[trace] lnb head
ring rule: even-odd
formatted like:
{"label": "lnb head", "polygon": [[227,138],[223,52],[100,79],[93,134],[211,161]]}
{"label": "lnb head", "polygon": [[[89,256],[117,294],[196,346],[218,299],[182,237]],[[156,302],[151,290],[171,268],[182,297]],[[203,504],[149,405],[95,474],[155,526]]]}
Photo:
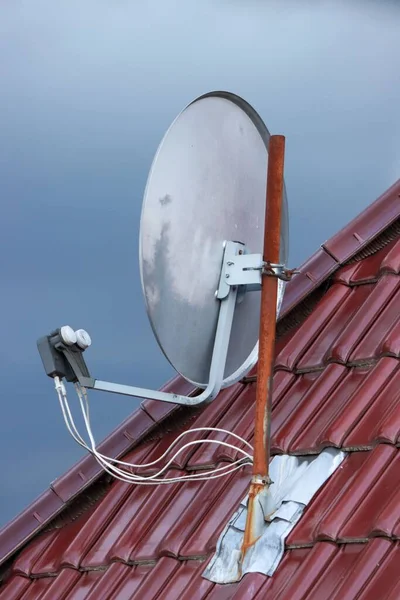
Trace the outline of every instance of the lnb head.
{"label": "lnb head", "polygon": [[69,326],[62,326],[60,329],[60,335],[62,340],[67,346],[71,346],[77,343],[77,336],[75,331]]}
{"label": "lnb head", "polygon": [[74,332],[76,337],[76,344],[83,350],[87,349],[91,344],[91,338],[87,331],[83,329],[79,329]]}
{"label": "lnb head", "polygon": [[47,375],[52,378],[56,377],[63,378],[70,382],[80,381],[80,377],[91,377],[82,354],[91,344],[91,339],[88,333],[82,329],[75,331],[69,326],[64,326],[37,340],[37,344],[40,355]]}

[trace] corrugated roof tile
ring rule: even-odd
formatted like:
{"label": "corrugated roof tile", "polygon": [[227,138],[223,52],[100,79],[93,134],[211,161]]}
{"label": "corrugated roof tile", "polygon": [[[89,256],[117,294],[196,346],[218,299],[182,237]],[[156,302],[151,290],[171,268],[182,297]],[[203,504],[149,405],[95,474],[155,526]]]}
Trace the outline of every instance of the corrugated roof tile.
{"label": "corrugated roof tile", "polygon": [[[201,521],[197,522],[197,526],[182,547],[181,554],[183,558],[187,558],[191,556],[205,556],[214,550],[218,537],[225,526],[228,518],[232,515],[239,502],[243,499],[247,492],[250,474],[249,469],[239,471],[235,474],[229,477],[223,498],[223,501],[215,501]],[[211,492],[213,481],[212,479],[209,484]]]}
{"label": "corrugated roof tile", "polygon": [[282,399],[273,409],[273,416],[271,420],[271,426],[272,444],[275,444],[274,437],[276,433],[284,424],[302,400],[309,392],[316,380],[321,376],[321,371],[302,374],[296,378]]}
{"label": "corrugated roof tile", "polygon": [[[368,285],[365,285],[354,288],[346,288],[348,293],[341,302],[333,303],[331,307],[332,313],[332,318],[322,327],[319,335],[308,348],[306,347],[303,355],[298,362],[296,366],[298,372],[306,372],[310,370],[321,369],[327,362],[336,360],[332,355],[332,349],[335,345],[337,340],[343,331],[346,325],[355,315],[363,305],[372,290],[372,286]],[[344,287],[339,284],[332,285],[332,291],[340,287]],[[318,305],[315,310],[315,314],[318,314],[321,305]]]}
{"label": "corrugated roof tile", "polygon": [[[50,576],[49,577],[31,580],[31,584],[26,590],[21,597],[20,600],[43,600],[43,598],[52,586],[53,580]],[[55,592],[55,590],[52,591]]]}
{"label": "corrugated roof tile", "polygon": [[[306,320],[304,326],[297,331],[286,344],[276,357],[275,366],[278,369],[295,370],[297,362],[301,360],[303,354],[314,342],[325,328],[336,311],[338,306],[340,306],[350,294],[351,290],[346,286],[337,284],[331,287],[319,303],[318,308]],[[299,347],[303,347],[303,352],[299,351]]]}
{"label": "corrugated roof tile", "polygon": [[395,444],[398,438],[400,431],[400,367],[391,372],[390,377],[387,382],[373,399],[373,401],[352,429],[343,442],[343,446],[356,448],[361,447],[366,444],[371,445],[377,442],[386,442]]}
{"label": "corrugated roof tile", "polygon": [[370,405],[382,388],[386,386],[389,379],[399,367],[398,361],[391,358],[383,358],[371,369],[361,384],[353,393],[344,406],[340,414],[337,414],[336,419],[329,424],[321,435],[320,440],[321,444],[341,447],[345,439],[354,426],[368,409]]}
{"label": "corrugated roof tile", "polygon": [[367,330],[365,335],[354,349],[349,358],[349,363],[356,363],[371,358],[379,358],[378,353],[388,335],[392,331],[393,325],[398,320],[399,314],[399,299],[397,295],[393,295],[385,307],[384,305],[376,314],[376,317]]}
{"label": "corrugated roof tile", "polygon": [[400,516],[396,524],[393,529],[393,537],[397,539],[400,539]]}
{"label": "corrugated roof tile", "polygon": [[386,248],[383,249],[359,262],[355,263],[356,268],[353,273],[351,279],[350,277],[349,285],[354,286],[369,283],[374,283],[378,278],[380,274],[382,260],[386,255]]}
{"label": "corrugated roof tile", "polygon": [[[396,258],[398,250],[396,250],[397,240],[393,240],[381,249],[360,261],[355,262],[339,270],[337,274],[340,279],[346,278],[345,283],[351,286],[359,285],[376,282],[382,273],[387,272],[397,273],[392,264],[392,259],[397,263]],[[389,256],[394,257],[387,262]]]}
{"label": "corrugated roof tile", "polygon": [[15,574],[10,577],[10,578],[4,586],[5,587],[0,587],[0,597],[4,600],[20,600],[31,585],[32,581],[30,578]]}
{"label": "corrugated roof tile", "polygon": [[180,562],[179,566],[174,572],[172,577],[164,588],[160,592],[158,596],[159,600],[175,600],[179,598],[179,600],[192,600],[194,596],[198,598],[205,598],[213,584],[201,577],[201,575],[206,563],[194,560],[190,561],[184,561]]}
{"label": "corrugated roof tile", "polygon": [[254,600],[260,590],[265,584],[265,576],[261,574],[255,573],[250,576],[246,576],[235,586],[235,590],[231,594],[231,600]]}
{"label": "corrugated roof tile", "polygon": [[[87,596],[92,592],[103,578],[104,576],[104,571],[88,571],[82,573],[75,583],[65,600],[87,600]],[[53,597],[57,598],[60,591],[60,585],[59,576],[53,580],[53,584],[48,593],[51,599],[53,593]],[[41,579],[37,579],[36,581],[41,581]]]}
{"label": "corrugated roof tile", "polygon": [[[325,397],[320,407],[309,419],[302,429],[299,429],[291,444],[291,452],[297,454],[301,453],[314,452],[318,449],[332,445],[332,442],[328,438],[326,431],[336,420],[340,415],[343,408],[370,372],[370,369],[358,369],[352,368],[346,370],[344,377],[340,380],[336,388],[331,393],[329,397]],[[318,375],[322,378],[326,375],[324,370]]]}
{"label": "corrugated roof tile", "polygon": [[354,600],[363,591],[374,576],[375,572],[379,569],[381,563],[393,547],[391,541],[380,538],[369,541],[365,546],[353,564],[353,568],[348,570],[346,574],[337,585],[332,596],[332,600]]}
{"label": "corrugated roof tile", "polygon": [[399,597],[400,599],[400,579],[396,579],[398,580],[390,581],[386,581],[386,585],[385,586],[386,588],[391,587],[390,592],[386,599],[387,600],[398,600]]}
{"label": "corrugated roof tile", "polygon": [[182,555],[182,548],[185,543],[190,537],[194,531],[203,521],[207,513],[213,509],[213,505],[221,501],[224,502],[227,485],[231,484],[228,478],[220,478],[210,482],[194,483],[192,485],[195,498],[198,508],[195,515],[193,515],[193,499],[187,503],[178,519],[169,523],[168,535],[159,538],[156,550],[154,555],[161,556],[173,556],[177,558]]}
{"label": "corrugated roof tile", "polygon": [[237,585],[233,584],[216,584],[212,589],[208,596],[207,595],[207,600],[230,600],[235,593]]}
{"label": "corrugated roof tile", "polygon": [[316,546],[307,552],[299,566],[284,588],[273,597],[277,600],[301,600],[308,597],[319,578],[321,573],[327,570],[338,550],[337,544],[325,543]]}
{"label": "corrugated roof tile", "polygon": [[[336,551],[324,572],[319,574],[312,587],[307,593],[307,599],[312,600],[320,600],[323,598],[329,598],[334,594],[339,582],[347,576],[347,573],[351,572],[353,566],[365,548],[365,544],[357,544],[353,543],[337,547]],[[321,543],[316,546],[318,553],[325,543]]]}
{"label": "corrugated roof tile", "polygon": [[13,573],[20,574],[28,576],[31,575],[32,570],[37,561],[57,537],[59,532],[56,530],[42,533],[29,545],[23,553],[18,556],[13,565]]}
{"label": "corrugated roof tile", "polygon": [[[176,490],[177,484],[169,486],[164,486],[160,489],[164,492],[159,494],[160,488],[149,486],[134,486],[129,496],[115,519],[111,521],[105,530],[83,560],[82,565],[87,567],[97,564],[101,555],[107,563],[116,560],[128,561],[133,549],[140,541],[151,527],[153,522],[165,508]],[[93,564],[93,555],[98,556]],[[151,514],[148,508],[151,507]]]}
{"label": "corrugated roof tile", "polygon": [[[360,266],[361,262],[356,262],[352,263],[346,264],[339,269],[334,272],[330,280],[334,283],[341,283],[350,286],[352,281],[353,276]],[[377,276],[374,272],[372,279],[373,279]]]}
{"label": "corrugated roof tile", "polygon": [[[213,402],[206,406],[203,410],[194,417],[191,424],[191,428],[210,427],[215,427],[224,413],[236,400],[244,389],[243,385],[239,383],[223,390],[220,394],[220,402],[217,403]],[[197,450],[197,446],[192,446],[182,451],[174,462],[174,467],[178,469],[184,469],[191,458]],[[208,437],[208,432],[197,432],[185,436],[185,443],[197,439],[204,439]]]}
{"label": "corrugated roof tile", "polygon": [[81,537],[81,532],[89,513],[85,513],[84,517],[71,522],[69,527],[63,527],[57,531],[57,535],[40,555],[32,568],[32,574],[33,576],[45,573],[55,573],[59,571],[63,565],[74,568],[78,568],[82,556],[82,552],[75,562],[68,560],[65,554],[69,546]]}
{"label": "corrugated roof tile", "polygon": [[[352,461],[352,467],[358,467],[356,472],[345,472],[346,464],[351,462],[349,457],[332,477],[331,490],[335,487],[336,493],[329,505],[325,500],[323,509],[324,513],[320,518],[310,540],[340,540],[340,532],[343,526],[360,507],[362,501],[388,467],[399,451],[393,446],[383,444],[378,446],[372,451],[367,453],[361,465],[357,464],[357,460]],[[322,495],[312,502],[310,508],[310,515],[318,511],[318,503],[322,500]],[[364,538],[361,530],[355,538],[359,539]],[[343,485],[338,489],[337,484],[340,479]],[[296,538],[296,534],[293,530],[291,540]],[[369,522],[370,527],[373,528],[373,523]],[[342,472],[347,475],[341,477]]]}
{"label": "corrugated roof tile", "polygon": [[129,577],[133,571],[132,567],[121,563],[113,563],[104,573],[101,577],[97,579],[87,595],[85,596],[85,600],[95,600],[106,599],[112,597],[116,597],[116,592],[121,583]]}
{"label": "corrugated roof tile", "polygon": [[346,325],[343,330],[334,343],[327,359],[337,362],[347,363],[352,352],[357,345],[369,330],[377,315],[384,309],[386,305],[397,292],[400,284],[400,280],[398,276],[387,275],[382,277],[372,289],[369,295],[365,301]]}
{"label": "corrugated roof tile", "polygon": [[[64,600],[71,599],[71,593],[75,586],[80,586],[81,575],[78,571],[71,569],[64,569],[53,581],[52,585],[48,587],[42,596],[40,596],[40,600]],[[86,596],[84,600],[88,600]],[[74,594],[73,597],[77,597]]]}
{"label": "corrugated roof tile", "polygon": [[323,375],[315,379],[310,387],[288,416],[279,429],[273,428],[273,440],[270,448],[277,453],[288,453],[291,449],[292,442],[301,430],[306,426],[313,414],[317,413],[340,383],[347,373],[347,368],[341,365],[332,364],[327,366]]}
{"label": "corrugated roof tile", "polygon": [[[399,584],[398,591],[400,591],[400,579],[398,576],[400,556],[400,546],[397,544],[392,544],[389,550],[384,556],[383,561],[380,561],[379,568],[375,571],[367,584],[363,588],[358,598],[361,600],[377,600],[382,597],[382,591],[385,590],[385,598],[390,598],[390,594],[396,589],[396,580]],[[399,599],[400,595],[399,594],[394,597]]]}
{"label": "corrugated roof tile", "polygon": [[[394,489],[400,488],[400,452],[395,451],[392,459],[386,466],[380,477],[371,481],[370,477],[368,474],[369,484],[365,493],[356,509],[349,517],[344,523],[338,535],[340,540],[365,539],[369,537],[373,531],[376,531],[376,522],[380,514],[390,499]],[[399,517],[394,511],[392,514],[392,523],[390,536]]]}
{"label": "corrugated roof tile", "polygon": [[397,449],[388,445],[379,445],[368,455],[364,464],[355,475],[351,487],[347,487],[338,497],[333,507],[319,524],[316,531],[316,539],[328,539],[335,540],[339,539],[339,533],[343,525],[350,517],[359,506],[363,498],[369,491],[371,487],[381,476],[383,472],[388,466],[397,453]]}
{"label": "corrugated roof tile", "polygon": [[118,590],[118,592],[121,598],[127,597],[133,600],[153,600],[158,597],[165,587],[173,577],[175,573],[179,570],[179,562],[171,558],[161,558],[156,564],[151,571],[151,577],[148,576],[144,578],[139,586],[135,589],[133,594],[130,586],[125,586],[126,592]]}
{"label": "corrugated roof tile", "polygon": [[[163,504],[160,511],[152,513],[151,525],[146,535],[136,541],[134,549],[131,553],[129,560],[141,561],[150,560],[161,555],[159,549],[161,545],[165,554],[170,554],[168,540],[164,539],[169,533],[170,529],[180,523],[184,517],[184,512],[188,505],[193,505],[201,491],[202,483],[189,481],[184,484],[180,483],[175,486],[175,491],[173,501]],[[198,511],[194,516],[193,511],[189,518],[189,525],[199,521],[199,516]],[[159,490],[156,487],[154,494],[155,496]],[[163,496],[160,492],[158,495]]]}
{"label": "corrugated roof tile", "polygon": [[[153,565],[139,565],[129,568],[127,568],[125,572],[125,576],[117,582],[117,585],[113,592],[112,598],[125,599],[133,600],[135,598],[140,598],[140,594],[138,597],[136,594],[144,582],[146,582],[147,578],[153,571]],[[94,593],[93,600],[96,600],[96,595]],[[113,583],[111,576],[110,578],[111,585]],[[101,579],[99,585],[101,590]],[[95,593],[98,590],[94,590]]]}
{"label": "corrugated roof tile", "polygon": [[[70,539],[68,539],[63,552],[55,553],[58,556],[62,556],[62,566],[69,566],[75,568],[80,568],[82,561],[93,548],[96,543],[128,498],[132,489],[132,485],[121,482],[114,482],[113,488],[100,502],[97,506],[95,511],[85,514],[84,518],[79,520],[76,534]],[[101,523],[101,528],[96,524]],[[35,568],[39,568],[38,564]]]}
{"label": "corrugated roof tile", "polygon": [[341,497],[347,490],[351,490],[355,484],[356,475],[363,469],[371,453],[369,452],[356,452],[350,453],[330,479],[327,485],[322,488],[311,502],[305,509],[303,516],[295,527],[290,533],[286,541],[288,547],[305,546],[312,546],[316,540],[329,538],[332,542],[336,539],[334,535],[320,535],[319,529],[336,505],[341,505]]}
{"label": "corrugated roof tile", "polygon": [[400,487],[390,490],[388,494],[388,498],[384,499],[381,504],[381,510],[376,518],[370,535],[377,536],[391,536],[395,538],[400,538],[400,530],[399,526],[400,522],[400,516],[398,508],[400,504]]}
{"label": "corrugated roof tile", "polygon": [[398,318],[395,322],[394,321],[391,331],[387,332],[385,340],[383,339],[377,350],[377,355],[386,355],[395,357],[400,358],[400,314]]}
{"label": "corrugated roof tile", "polygon": [[[279,567],[279,568],[272,578],[267,578],[263,577],[263,583],[254,599],[255,600],[262,600],[267,597],[276,598],[285,591],[290,585],[292,579],[303,564],[310,552],[309,548],[300,548],[286,552]],[[250,581],[257,576],[255,575],[246,575],[242,582]],[[253,600],[253,596],[247,596],[248,600]],[[238,600],[241,598],[238,594]],[[238,585],[238,592],[240,588]]]}

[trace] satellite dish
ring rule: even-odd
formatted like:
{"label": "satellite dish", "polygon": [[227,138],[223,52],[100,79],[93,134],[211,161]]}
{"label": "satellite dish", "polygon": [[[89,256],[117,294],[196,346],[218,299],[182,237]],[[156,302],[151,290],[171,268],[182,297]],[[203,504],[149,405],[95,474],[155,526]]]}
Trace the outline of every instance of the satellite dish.
{"label": "satellite dish", "polygon": [[[288,256],[288,215],[286,194],[280,171],[278,188],[271,195],[274,201],[266,212],[272,236],[264,238],[268,153],[270,135],[262,120],[250,105],[236,95],[225,92],[212,92],[197,98],[182,111],[165,134],[153,161],[145,190],[140,227],[140,273],[147,311],[155,336],[163,352],[176,371],[203,391],[195,396],[187,396],[97,380],[90,375],[82,353],[91,345],[91,337],[83,330],[74,331],[65,326],[40,339],[38,345],[46,373],[57,381],[61,378],[78,383],[85,388],[181,404],[194,405],[212,401],[222,388],[239,381],[255,364],[258,357],[258,340],[260,321],[260,294],[251,292],[264,290],[264,297],[275,303],[275,287],[273,296],[261,284],[263,275],[278,279],[277,314],[281,306],[285,282],[292,275],[285,268]],[[264,302],[261,319],[266,312],[271,316],[273,311]],[[280,264],[272,264],[265,253],[271,253]],[[276,172],[274,158],[270,165]],[[280,256],[276,243],[280,239]]]}
{"label": "satellite dish", "polygon": [[[140,269],[142,286],[148,315],[154,334],[163,353],[178,373],[197,386],[204,388],[208,384],[220,304],[216,296],[224,250],[223,240],[235,240],[246,244],[247,251],[262,254],[263,250],[269,133],[261,118],[249,104],[234,94],[217,91],[200,96],[182,111],[169,128],[159,146],[151,167],[144,196],[140,228]],[[222,386],[234,384],[256,364],[258,354],[260,294],[247,293],[236,304]],[[282,205],[280,262],[286,266],[288,255],[288,212],[285,190]],[[279,279],[277,311],[281,306],[285,283]]]}

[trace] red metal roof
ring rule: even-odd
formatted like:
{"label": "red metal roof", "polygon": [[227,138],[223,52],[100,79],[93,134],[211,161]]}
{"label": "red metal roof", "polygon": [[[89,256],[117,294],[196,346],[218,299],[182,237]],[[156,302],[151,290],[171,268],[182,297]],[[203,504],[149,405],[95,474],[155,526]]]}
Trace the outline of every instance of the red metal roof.
{"label": "red metal roof", "polygon": [[[105,486],[102,498],[93,503],[93,482],[102,472],[90,455],[57,480],[36,502],[0,532],[0,555],[4,560],[61,512],[61,516],[48,531],[40,531],[11,562],[4,586],[0,588],[0,599],[157,598],[223,599],[234,598],[313,599],[400,598],[400,578],[395,567],[399,554],[400,522],[400,456],[398,448],[400,431],[400,291],[400,181],[346,228],[326,244],[301,268],[301,272],[288,287],[283,318],[280,322],[275,370],[272,422],[272,453],[317,453],[326,445],[347,448],[349,456],[313,499],[287,540],[287,551],[273,578],[248,573],[239,584],[216,586],[200,576],[213,552],[220,533],[248,489],[249,468],[222,479],[154,487],[138,487],[115,481]],[[253,376],[221,393],[213,403],[197,411],[148,400],[103,443],[102,452],[137,462],[148,461],[162,453],[181,430],[196,426],[215,426],[232,430],[251,441],[253,431],[255,387]],[[231,449],[206,445],[183,452],[172,466],[172,474],[201,469],[235,459]],[[190,386],[178,377],[169,388],[185,393],[190,392]]]}

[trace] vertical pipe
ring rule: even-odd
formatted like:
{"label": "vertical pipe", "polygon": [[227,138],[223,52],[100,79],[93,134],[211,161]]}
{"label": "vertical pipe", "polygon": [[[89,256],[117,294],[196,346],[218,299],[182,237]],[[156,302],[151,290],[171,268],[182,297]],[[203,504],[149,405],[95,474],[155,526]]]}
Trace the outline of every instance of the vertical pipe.
{"label": "vertical pipe", "polygon": [[[254,453],[253,476],[268,477],[270,452],[270,417],[275,339],[278,278],[271,276],[262,277],[259,338],[259,352],[257,374],[256,407],[254,443]],[[283,185],[285,138],[277,135],[270,138],[269,149],[266,199],[263,261],[278,264],[280,260],[281,210],[282,205]]]}
{"label": "vertical pipe", "polygon": [[[257,375],[253,473],[249,494],[247,518],[242,549],[242,559],[247,549],[254,544],[259,534],[256,530],[255,502],[258,494],[264,490],[269,484],[270,436],[270,421],[275,339],[278,279],[273,276],[263,276],[261,290],[260,326],[259,333],[259,351]],[[282,205],[285,142],[284,135],[271,136],[269,144],[265,223],[263,256],[264,262],[279,264],[280,259],[281,209]]]}

